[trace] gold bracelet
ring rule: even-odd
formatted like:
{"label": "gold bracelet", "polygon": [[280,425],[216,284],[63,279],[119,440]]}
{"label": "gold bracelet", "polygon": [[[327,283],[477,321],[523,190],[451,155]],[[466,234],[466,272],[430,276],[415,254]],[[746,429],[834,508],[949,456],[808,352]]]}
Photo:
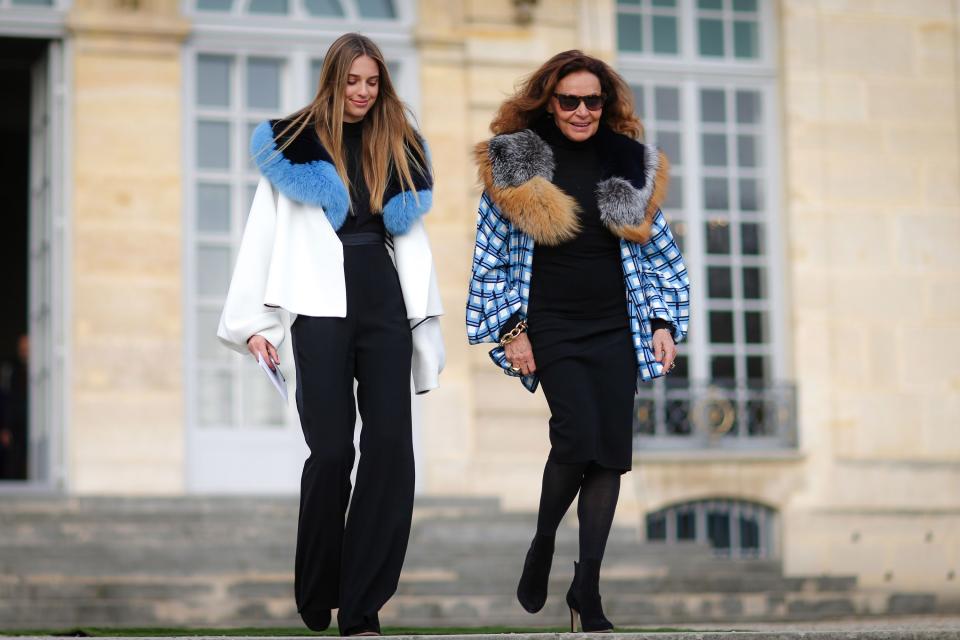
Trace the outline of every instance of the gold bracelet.
{"label": "gold bracelet", "polygon": [[500,346],[504,347],[508,344],[513,341],[526,331],[528,326],[526,320],[522,320],[512,329],[500,338]]}

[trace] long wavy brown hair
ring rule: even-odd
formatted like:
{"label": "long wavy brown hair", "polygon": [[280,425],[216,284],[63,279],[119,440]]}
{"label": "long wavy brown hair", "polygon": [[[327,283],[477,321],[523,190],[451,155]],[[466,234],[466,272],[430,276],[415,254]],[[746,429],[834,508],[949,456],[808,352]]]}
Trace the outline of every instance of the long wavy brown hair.
{"label": "long wavy brown hair", "polygon": [[491,123],[490,128],[495,135],[515,132],[529,127],[546,113],[547,105],[561,79],[573,72],[584,70],[593,74],[600,80],[601,90],[605,97],[601,119],[610,129],[636,139],[643,137],[643,129],[640,119],[635,115],[632,91],[622,77],[605,62],[576,50],[569,50],[555,55],[534,72],[523,80],[513,95],[503,102]]}
{"label": "long wavy brown hair", "polygon": [[358,57],[367,56],[374,60],[379,68],[378,95],[363,120],[362,171],[370,196],[369,204],[371,211],[382,212],[384,193],[394,172],[399,176],[401,189],[411,191],[419,204],[413,176],[414,169],[422,173],[429,172],[426,152],[411,123],[414,119],[410,108],[399,99],[392,82],[382,52],[370,38],[356,33],[347,33],[338,38],[329,48],[324,58],[316,95],[309,105],[288,116],[290,123],[277,137],[285,140],[277,151],[282,151],[308,126],[313,125],[321,142],[332,158],[337,172],[346,185],[351,185],[347,173],[342,131],[347,81],[351,65]]}

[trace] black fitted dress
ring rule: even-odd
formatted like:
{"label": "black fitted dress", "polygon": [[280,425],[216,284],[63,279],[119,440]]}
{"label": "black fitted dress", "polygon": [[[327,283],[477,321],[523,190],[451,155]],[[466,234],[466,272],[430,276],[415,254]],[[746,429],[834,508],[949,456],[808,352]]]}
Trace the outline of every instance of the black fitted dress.
{"label": "black fitted dress", "polygon": [[629,471],[632,463],[632,416],[638,368],[629,323],[619,239],[602,224],[595,194],[597,184],[605,178],[596,136],[581,143],[568,140],[551,121],[536,130],[550,145],[556,161],[553,183],[578,202],[581,231],[574,239],[556,246],[536,245],[534,249],[528,317],[528,332],[541,384],[551,412],[550,427],[551,461],[562,463],[592,462],[607,468]]}

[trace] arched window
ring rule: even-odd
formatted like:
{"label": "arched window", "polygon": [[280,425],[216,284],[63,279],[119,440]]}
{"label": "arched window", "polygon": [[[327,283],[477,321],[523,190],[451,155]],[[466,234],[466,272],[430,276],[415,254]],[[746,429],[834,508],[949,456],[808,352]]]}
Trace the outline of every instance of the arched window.
{"label": "arched window", "polygon": [[755,502],[731,499],[707,499],[676,504],[646,515],[646,538],[648,542],[662,542],[667,544],[690,543],[707,544],[718,556],[736,558],[768,558],[776,555],[774,540],[775,510]]}

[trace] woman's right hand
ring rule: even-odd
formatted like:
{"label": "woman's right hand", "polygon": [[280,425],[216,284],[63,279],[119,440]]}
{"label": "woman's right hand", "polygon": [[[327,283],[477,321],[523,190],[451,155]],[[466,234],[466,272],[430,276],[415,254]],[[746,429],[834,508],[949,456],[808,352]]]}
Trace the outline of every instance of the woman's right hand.
{"label": "woman's right hand", "polygon": [[248,338],[247,345],[248,349],[255,359],[261,358],[267,363],[271,370],[275,371],[276,366],[280,363],[276,349],[268,340],[261,335],[257,334]]}
{"label": "woman's right hand", "polygon": [[530,375],[536,371],[536,367],[532,351],[532,346],[526,333],[521,333],[519,336],[504,346],[506,358],[512,367],[519,367],[522,375]]}

